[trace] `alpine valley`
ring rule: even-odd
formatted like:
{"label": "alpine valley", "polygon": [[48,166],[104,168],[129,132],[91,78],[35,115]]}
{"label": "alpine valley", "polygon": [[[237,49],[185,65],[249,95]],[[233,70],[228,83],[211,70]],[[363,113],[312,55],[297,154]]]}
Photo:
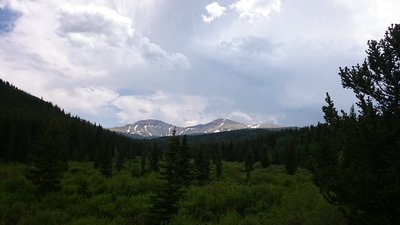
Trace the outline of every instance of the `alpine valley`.
{"label": "alpine valley", "polygon": [[207,134],[216,133],[244,129],[261,129],[278,128],[279,126],[272,124],[258,124],[248,125],[231,120],[227,119],[220,118],[205,124],[194,125],[196,126],[181,127],[161,121],[157,120],[141,120],[135,123],[126,125],[121,127],[116,127],[109,129],[116,132],[134,136],[149,137],[157,137],[170,136],[175,127],[177,135],[184,135]]}

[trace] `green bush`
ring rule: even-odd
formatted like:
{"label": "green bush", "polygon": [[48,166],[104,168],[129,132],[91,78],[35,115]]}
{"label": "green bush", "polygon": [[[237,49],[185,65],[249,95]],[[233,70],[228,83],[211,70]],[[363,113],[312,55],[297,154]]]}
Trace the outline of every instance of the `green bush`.
{"label": "green bush", "polygon": [[[129,163],[120,171],[114,171],[112,177],[105,178],[94,168],[92,163],[69,162],[69,168],[62,181],[62,188],[60,192],[43,195],[39,195],[31,183],[24,178],[24,165],[0,164],[0,225],[16,224],[21,225],[57,224],[74,225],[101,225],[105,224],[126,225],[130,224],[145,225],[145,219],[148,215],[154,193],[160,186],[162,181],[158,177],[159,173],[149,172],[143,176],[137,177],[131,177],[131,171],[137,162]],[[220,179],[211,180],[206,186],[190,186],[179,204],[180,208],[178,214],[171,219],[170,224],[175,225],[198,225],[205,224],[212,225],[227,224],[260,225],[293,225],[297,224],[308,225],[317,225],[321,224],[334,225],[346,225],[345,221],[335,208],[326,202],[313,184],[307,171],[301,169],[293,176],[286,175],[283,166],[271,166],[266,169],[257,167],[252,173],[250,180],[246,183],[244,167],[241,163],[224,162],[223,174]]]}

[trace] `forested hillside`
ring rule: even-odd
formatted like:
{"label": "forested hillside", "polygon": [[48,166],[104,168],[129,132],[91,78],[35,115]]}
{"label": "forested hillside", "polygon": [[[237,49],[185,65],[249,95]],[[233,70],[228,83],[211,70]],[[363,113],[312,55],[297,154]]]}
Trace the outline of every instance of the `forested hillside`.
{"label": "forested hillside", "polygon": [[103,129],[100,125],[96,125],[72,115],[66,113],[57,106],[33,96],[18,89],[7,82],[0,80],[0,153],[0,159],[4,161],[32,162],[34,156],[40,146],[51,144],[52,140],[56,140],[56,145],[54,151],[60,156],[63,161],[73,160],[82,161],[93,161],[100,162],[102,157],[111,159],[115,155],[130,157],[141,154],[141,148],[139,143],[128,138],[118,135],[113,132]]}

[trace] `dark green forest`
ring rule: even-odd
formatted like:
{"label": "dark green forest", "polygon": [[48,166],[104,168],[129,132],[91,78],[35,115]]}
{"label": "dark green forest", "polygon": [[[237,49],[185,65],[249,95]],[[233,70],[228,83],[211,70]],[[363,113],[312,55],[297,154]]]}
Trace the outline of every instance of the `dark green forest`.
{"label": "dark green forest", "polygon": [[325,122],[313,126],[276,129],[242,130],[209,135],[175,136],[147,140],[133,138],[115,133],[65,112],[57,106],[22,91],[5,81],[0,80],[0,224],[285,224],[290,225],[313,224],[374,224],[393,225],[400,223],[400,25],[391,25],[380,41],[369,40],[364,62],[350,67],[338,68],[343,88],[353,90],[357,100],[348,113],[336,107],[328,92],[325,97],[326,105],[321,107]]}

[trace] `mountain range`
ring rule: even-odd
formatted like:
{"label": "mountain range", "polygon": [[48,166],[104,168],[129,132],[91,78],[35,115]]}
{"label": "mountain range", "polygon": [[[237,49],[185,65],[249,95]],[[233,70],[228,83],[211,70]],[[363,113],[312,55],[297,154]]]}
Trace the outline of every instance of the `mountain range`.
{"label": "mountain range", "polygon": [[136,136],[137,135],[144,137],[156,137],[171,136],[174,127],[177,135],[183,135],[206,134],[217,133],[227,131],[237,130],[244,129],[253,129],[257,128],[259,129],[278,128],[278,126],[273,124],[258,124],[248,125],[231,120],[227,119],[220,118],[205,124],[194,125],[196,126],[181,127],[158,120],[142,120],[132,124],[128,124],[124,126],[111,128],[110,130],[120,133]]}

